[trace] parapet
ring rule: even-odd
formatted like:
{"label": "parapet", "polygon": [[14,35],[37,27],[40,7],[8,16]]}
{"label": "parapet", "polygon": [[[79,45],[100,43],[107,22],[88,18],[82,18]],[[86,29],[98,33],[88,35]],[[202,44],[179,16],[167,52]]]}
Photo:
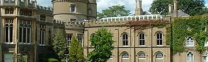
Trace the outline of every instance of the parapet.
{"label": "parapet", "polygon": [[40,10],[49,11],[53,11],[52,7],[46,7],[38,5],[37,4],[37,9]]}
{"label": "parapet", "polygon": [[88,0],[52,0],[52,2],[81,2],[88,3]]}
{"label": "parapet", "polygon": [[97,27],[102,26],[117,26],[126,25],[130,22],[133,23],[131,22],[137,21],[139,21],[134,23],[139,23],[137,24],[142,23],[149,23],[158,22],[156,21],[160,22],[163,21],[161,22],[169,23],[170,21],[170,16],[155,15],[140,15],[138,16],[127,16],[115,17],[111,17],[103,18],[97,21],[89,21],[85,22],[85,27],[94,27],[99,26]]}
{"label": "parapet", "polygon": [[54,23],[64,24],[65,28],[68,29],[84,29],[84,21],[71,21],[69,20],[68,22],[61,20],[54,20]]}

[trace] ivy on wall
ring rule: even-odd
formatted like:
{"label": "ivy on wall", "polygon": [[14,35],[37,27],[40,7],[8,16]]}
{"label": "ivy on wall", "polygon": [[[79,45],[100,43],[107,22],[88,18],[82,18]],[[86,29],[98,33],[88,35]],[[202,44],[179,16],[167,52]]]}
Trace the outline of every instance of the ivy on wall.
{"label": "ivy on wall", "polygon": [[[206,48],[204,46],[206,41],[204,40],[208,40],[208,32],[205,32],[205,28],[207,27],[208,29],[208,15],[204,15],[200,16],[196,16],[187,18],[175,18],[173,22],[172,23],[172,31],[170,27],[167,27],[167,44],[171,45],[171,43],[172,43],[173,53],[178,53],[183,52],[185,51],[185,47],[186,37],[191,36],[195,41],[195,47],[197,51],[202,52],[206,50]],[[172,33],[172,34],[171,36],[171,31]],[[171,42],[172,40],[173,42]]]}

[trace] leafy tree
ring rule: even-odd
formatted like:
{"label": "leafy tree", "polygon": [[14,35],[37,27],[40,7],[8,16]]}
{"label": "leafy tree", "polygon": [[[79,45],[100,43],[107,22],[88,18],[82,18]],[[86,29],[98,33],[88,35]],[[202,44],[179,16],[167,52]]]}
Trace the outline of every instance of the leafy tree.
{"label": "leafy tree", "polygon": [[126,10],[124,6],[125,5],[114,5],[114,6],[107,8],[109,9],[102,10],[102,11],[100,14],[98,11],[97,15],[99,18],[110,17],[115,17],[119,15],[122,16],[126,16],[130,14],[130,10]]}
{"label": "leafy tree", "polygon": [[109,59],[112,54],[111,50],[115,49],[114,48],[112,45],[115,41],[112,40],[113,35],[111,34],[113,33],[107,32],[109,31],[105,28],[102,28],[97,31],[96,32],[93,36],[90,37],[91,45],[92,46],[94,47],[94,50],[88,54],[87,59],[87,61],[85,62],[105,62]]}
{"label": "leafy tree", "polygon": [[70,62],[84,62],[83,51],[83,49],[80,41],[78,41],[78,39],[74,36],[73,35],[72,40],[69,51],[69,58]]}
{"label": "leafy tree", "polygon": [[[194,15],[200,15],[204,13],[203,9],[205,5],[204,4],[204,0],[178,0],[178,9],[180,9],[186,13],[193,16]],[[156,14],[160,13],[164,15],[167,14],[168,14],[168,7],[169,3],[172,3],[173,5],[173,0],[154,0],[152,4],[150,9],[148,10],[153,13],[158,13]]]}
{"label": "leafy tree", "polygon": [[61,60],[62,61],[64,61],[65,57],[64,53],[67,47],[66,44],[66,40],[64,36],[62,31],[59,29],[58,29],[56,34],[55,35],[54,39],[52,40],[54,40],[53,44],[53,48]]}

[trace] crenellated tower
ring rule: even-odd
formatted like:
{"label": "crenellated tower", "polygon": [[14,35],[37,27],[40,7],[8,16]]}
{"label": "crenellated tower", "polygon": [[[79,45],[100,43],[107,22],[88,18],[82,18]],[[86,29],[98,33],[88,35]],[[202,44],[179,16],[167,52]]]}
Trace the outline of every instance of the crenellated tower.
{"label": "crenellated tower", "polygon": [[66,22],[73,21],[80,21],[92,19],[96,19],[96,14],[97,10],[96,12],[97,9],[96,0],[52,0],[54,10],[53,8],[53,12],[54,18],[56,20],[62,20]]}

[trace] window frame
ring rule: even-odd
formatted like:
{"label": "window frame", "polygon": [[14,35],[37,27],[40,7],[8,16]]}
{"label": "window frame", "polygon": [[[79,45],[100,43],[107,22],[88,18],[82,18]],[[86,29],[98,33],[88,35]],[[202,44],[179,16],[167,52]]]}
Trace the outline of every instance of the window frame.
{"label": "window frame", "polygon": [[122,53],[122,57],[120,58],[125,59],[129,59],[129,54],[125,52],[126,53]]}
{"label": "window frame", "polygon": [[139,46],[145,46],[145,34],[144,33],[140,33],[138,38],[139,40]]}
{"label": "window frame", "polygon": [[[76,13],[76,6],[78,5],[74,4],[70,4],[70,13]],[[73,8],[73,9],[72,10],[72,8]]]}
{"label": "window frame", "polygon": [[127,33],[123,33],[122,36],[122,45],[124,46],[128,46],[129,45],[128,40],[128,34]]}
{"label": "window frame", "polygon": [[17,22],[21,22],[19,24],[19,43],[22,44],[31,44],[32,34],[31,36],[32,32],[32,22],[27,20],[20,20]]}
{"label": "window frame", "polygon": [[67,47],[71,47],[70,46],[72,39],[73,34],[68,34],[66,35],[67,37]]}
{"label": "window frame", "polygon": [[39,27],[40,31],[40,38],[39,45],[41,46],[45,46],[46,42],[46,38],[45,40],[46,36],[46,25],[42,24],[40,24],[40,29]]}
{"label": "window frame", "polygon": [[146,59],[146,57],[145,53],[142,52],[138,54],[138,58],[141,59]]}
{"label": "window frame", "polygon": [[5,35],[4,39],[6,44],[14,44],[13,39],[14,31],[14,27],[13,22],[14,22],[13,18],[5,18],[4,22],[5,20],[5,28],[4,32],[5,30],[4,37]]}
{"label": "window frame", "polygon": [[186,39],[186,44],[185,42],[186,46],[187,47],[194,47],[194,39],[190,36],[189,35]]}
{"label": "window frame", "polygon": [[[14,57],[12,53],[4,53],[4,62],[6,62],[6,59],[13,59],[13,57]],[[6,55],[11,55],[11,58],[6,57]],[[14,61],[12,60],[11,60],[12,62]]]}
{"label": "window frame", "polygon": [[[186,61],[189,62],[194,62],[194,54],[192,52],[188,52],[188,54],[186,56]],[[191,54],[191,61],[189,61],[190,57],[189,54]]]}
{"label": "window frame", "polygon": [[158,52],[157,54],[156,52],[156,59],[163,59],[164,58],[164,54],[162,52]]}
{"label": "window frame", "polygon": [[161,32],[157,32],[156,35],[156,45],[159,46],[163,46],[163,33]]}
{"label": "window frame", "polygon": [[9,15],[14,14],[14,8],[3,8],[5,9],[5,13],[3,14]]}

